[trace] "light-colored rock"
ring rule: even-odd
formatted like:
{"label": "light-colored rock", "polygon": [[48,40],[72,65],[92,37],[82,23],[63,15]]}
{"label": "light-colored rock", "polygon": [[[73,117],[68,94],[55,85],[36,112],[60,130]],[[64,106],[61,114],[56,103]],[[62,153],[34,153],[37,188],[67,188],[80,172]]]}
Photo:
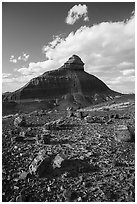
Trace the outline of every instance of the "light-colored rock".
{"label": "light-colored rock", "polygon": [[28,173],[24,171],[20,174],[19,179],[22,180],[26,179],[26,178],[28,174]]}
{"label": "light-colored rock", "polygon": [[26,120],[24,116],[19,116],[17,117],[16,117],[14,121],[14,125],[15,127],[19,127],[26,124]]}
{"label": "light-colored rock", "polygon": [[30,174],[35,174],[37,170],[37,169],[40,164],[44,159],[44,157],[46,153],[44,150],[41,150],[38,154],[34,159],[29,167],[29,170]]}
{"label": "light-colored rock", "polygon": [[114,137],[116,141],[121,142],[129,142],[133,141],[133,137],[129,130],[128,126],[126,125],[119,125],[115,128],[114,133]]}
{"label": "light-colored rock", "polygon": [[53,161],[53,168],[60,168],[61,166],[62,161],[64,161],[64,160],[59,154],[57,155],[56,156]]}

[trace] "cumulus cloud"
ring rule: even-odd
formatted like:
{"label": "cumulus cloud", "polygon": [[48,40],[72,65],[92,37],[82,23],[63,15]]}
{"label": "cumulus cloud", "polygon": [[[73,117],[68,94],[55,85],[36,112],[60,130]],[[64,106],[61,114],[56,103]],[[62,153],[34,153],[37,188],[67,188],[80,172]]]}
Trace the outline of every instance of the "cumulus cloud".
{"label": "cumulus cloud", "polygon": [[15,55],[11,55],[10,60],[9,61],[13,63],[17,63],[17,59],[13,56]]}
{"label": "cumulus cloud", "polygon": [[17,72],[18,72],[23,75],[31,75],[33,77],[37,76],[41,74],[45,71],[52,70],[56,68],[60,68],[58,67],[58,63],[54,63],[56,62],[52,60],[47,60],[42,62],[38,62],[34,63],[34,62],[29,63],[29,66],[27,67],[23,67],[17,70]]}
{"label": "cumulus cloud", "polygon": [[83,17],[84,22],[85,21],[89,21],[88,14],[87,16],[88,12],[87,7],[84,3],[83,5],[79,4],[80,5],[76,5],[71,8],[68,13],[68,15],[65,21],[66,23],[72,25],[78,20]]}
{"label": "cumulus cloud", "polygon": [[2,80],[2,88],[3,92],[10,91],[14,91],[20,88],[25,85],[28,81],[32,79],[32,76],[31,75],[25,76],[21,76],[23,75],[17,76],[19,75],[14,76],[9,73],[10,74],[5,75],[4,73]]}
{"label": "cumulus cloud", "polygon": [[[59,37],[61,36],[53,36],[53,41],[49,42],[48,45],[44,46],[43,45],[42,52],[45,53],[46,52],[50,52],[50,49],[54,49],[60,42],[61,44],[61,42],[64,38]],[[49,58],[49,57],[48,56],[48,58]]]}
{"label": "cumulus cloud", "polygon": [[134,71],[135,69],[135,16],[133,15],[129,20],[120,22],[103,22],[99,24],[91,26],[92,27],[83,26],[76,31],[77,32],[72,32],[65,37],[57,36],[54,37],[53,41],[43,47],[43,52],[45,53],[46,59],[44,62],[30,63],[28,67],[22,67],[16,71],[24,77],[28,76],[32,78],[41,74],[47,71],[59,68],[68,58],[74,54],[78,55],[82,60],[85,64],[85,69],[88,73],[93,74],[105,82],[111,88],[117,91],[122,92],[130,92],[134,91],[135,81]]}
{"label": "cumulus cloud", "polygon": [[18,58],[18,60],[26,61],[25,62],[29,59],[29,54],[23,53],[21,57],[20,55]]}
{"label": "cumulus cloud", "polygon": [[26,62],[27,60],[28,62],[29,56],[30,55],[23,52],[24,53],[20,56],[16,58],[15,59],[14,55],[11,55],[11,56],[9,61],[13,63],[17,63],[18,61],[22,61],[21,60]]}
{"label": "cumulus cloud", "polygon": [[[122,76],[128,77],[129,71],[125,71],[129,69],[131,74],[131,71],[134,76],[133,70],[135,69],[135,18],[134,14],[129,20],[120,22],[103,22],[99,24],[91,26],[92,27],[83,26],[75,32],[71,32],[66,38],[60,40],[60,41],[53,49],[51,46],[47,45],[45,50],[45,54],[48,59],[52,59],[55,61],[63,63],[72,55],[75,54],[79,55],[85,63],[85,70],[91,74],[95,74],[98,78],[99,76],[103,81],[104,77],[109,83],[110,87],[112,87],[111,79],[113,75],[115,77]],[[114,87],[116,91],[125,91],[119,89],[118,85]]]}

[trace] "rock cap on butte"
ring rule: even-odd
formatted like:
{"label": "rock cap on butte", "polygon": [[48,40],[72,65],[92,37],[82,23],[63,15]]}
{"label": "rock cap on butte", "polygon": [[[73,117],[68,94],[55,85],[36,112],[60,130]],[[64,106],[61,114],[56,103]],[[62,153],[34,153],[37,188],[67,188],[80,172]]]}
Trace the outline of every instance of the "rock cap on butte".
{"label": "rock cap on butte", "polygon": [[66,63],[63,63],[65,64],[61,67],[64,68],[70,69],[73,70],[71,69],[76,70],[83,70],[84,72],[84,64],[80,58],[80,57],[76,55],[72,55],[72,57],[70,57]]}

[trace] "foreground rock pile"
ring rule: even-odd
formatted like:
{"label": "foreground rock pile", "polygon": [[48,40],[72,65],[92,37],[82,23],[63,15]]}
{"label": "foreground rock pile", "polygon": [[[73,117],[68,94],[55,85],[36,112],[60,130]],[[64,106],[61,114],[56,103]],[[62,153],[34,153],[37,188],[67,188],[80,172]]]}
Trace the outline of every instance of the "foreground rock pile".
{"label": "foreground rock pile", "polygon": [[[95,112],[94,115],[89,113],[79,114],[75,113],[69,117],[67,112],[60,112],[54,111],[40,114],[32,113],[25,116],[24,122],[17,126],[14,124],[16,117],[8,118],[3,124],[2,147],[2,155],[3,159],[2,168],[2,182],[3,186],[2,191],[3,201],[20,202],[62,202],[66,201],[69,202],[73,201],[80,202],[135,202],[135,161],[134,142],[133,138],[135,138],[134,131],[134,107],[124,110],[124,112],[120,111],[113,113],[104,112],[102,115]],[[120,139],[126,134],[121,131],[126,131],[128,134],[128,140]],[[124,114],[129,117],[124,118]],[[86,118],[89,117],[91,121]]]}

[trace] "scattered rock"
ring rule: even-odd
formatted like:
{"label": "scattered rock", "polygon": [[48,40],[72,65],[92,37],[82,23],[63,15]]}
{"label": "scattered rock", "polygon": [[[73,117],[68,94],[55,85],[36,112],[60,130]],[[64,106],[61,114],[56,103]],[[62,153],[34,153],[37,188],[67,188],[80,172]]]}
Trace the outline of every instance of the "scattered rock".
{"label": "scattered rock", "polygon": [[28,173],[24,171],[20,174],[19,179],[21,180],[25,180],[28,174]]}
{"label": "scattered rock", "polygon": [[70,202],[71,195],[71,191],[70,190],[66,190],[66,188],[63,193],[63,195],[65,199],[65,201]]}
{"label": "scattered rock", "polygon": [[107,107],[104,107],[103,109],[104,111],[108,111],[111,110]]}
{"label": "scattered rock", "polygon": [[25,132],[23,131],[22,130],[19,134],[20,137],[25,137]]}
{"label": "scattered rock", "polygon": [[[53,113],[38,117],[33,115],[27,119],[28,122],[34,124],[38,123],[43,125],[32,128],[28,128],[28,126],[15,128],[13,125],[14,118],[9,119],[6,126],[4,126],[2,137],[3,148],[3,171],[2,178],[3,192],[2,196],[3,202],[16,202],[16,200],[20,202],[62,202],[66,201],[71,202],[109,202],[134,202],[134,181],[135,172],[134,165],[134,143],[120,142],[114,141],[114,134],[117,130],[120,124],[124,124],[132,139],[129,141],[135,141],[135,135],[134,120],[134,109],[127,109],[123,115],[123,110],[120,112],[116,110],[110,113],[102,112],[103,113],[98,112],[90,113],[89,111],[80,109],[81,112],[90,114],[93,124],[87,123],[83,120],[77,119],[76,116],[72,117],[66,117],[66,112],[59,112],[51,111]],[[51,123],[56,120],[55,127],[51,130],[47,130],[44,125],[45,121]],[[25,138],[22,143],[18,143],[14,140],[11,144],[11,138],[15,138],[16,136]],[[100,121],[108,122],[110,118],[114,121],[112,125],[101,125]],[[122,120],[115,120],[115,114],[118,112],[120,118],[125,117]],[[30,143],[29,140],[34,139],[36,136],[39,143]],[[49,143],[46,140],[46,136],[50,135],[51,139]],[[66,190],[70,191],[68,196],[62,193]],[[126,112],[131,118],[126,120]],[[43,137],[41,142],[42,135],[45,135],[45,142]],[[19,194],[21,189],[23,189],[23,193]],[[78,110],[73,112],[74,114],[78,112]],[[112,192],[108,193],[111,188]],[[25,169],[31,165],[29,169]],[[58,117],[62,120],[57,120]],[[62,118],[65,118],[64,123]],[[80,118],[82,116],[76,115]],[[24,171],[19,174],[22,170]]]}
{"label": "scattered rock", "polygon": [[69,197],[70,202],[75,201],[78,197],[78,193],[76,191],[72,191],[71,194],[70,199]]}
{"label": "scattered rock", "polygon": [[28,137],[35,137],[35,129],[34,129],[30,127],[26,130],[25,136]]}
{"label": "scattered rock", "polygon": [[13,117],[13,114],[11,114],[9,115],[4,116],[3,115],[2,120],[5,120]]}
{"label": "scattered rock", "polygon": [[50,140],[51,138],[50,134],[45,134],[43,135],[42,136],[42,140],[44,143],[45,144],[50,144]]}
{"label": "scattered rock", "polygon": [[20,195],[16,197],[16,202],[23,202],[22,195],[20,193]]}
{"label": "scattered rock", "polygon": [[88,116],[86,115],[81,111],[77,111],[75,114],[75,116],[81,119],[84,119],[84,117]]}
{"label": "scattered rock", "polygon": [[18,142],[23,142],[24,141],[24,137],[22,136],[17,136],[16,138],[15,136],[15,141]]}
{"label": "scattered rock", "polygon": [[113,122],[114,121],[110,118],[106,123],[107,124],[112,124]]}
{"label": "scattered rock", "polygon": [[18,186],[14,186],[14,190],[18,190],[20,188]]}
{"label": "scattered rock", "polygon": [[115,117],[115,119],[119,119],[119,114],[116,114]]}
{"label": "scattered rock", "polygon": [[51,190],[50,186],[48,186],[47,191],[50,192],[51,192]]}
{"label": "scattered rock", "polygon": [[37,171],[37,169],[41,162],[44,160],[45,152],[44,150],[41,150],[38,154],[34,159],[29,167],[29,173],[31,174],[35,174]]}
{"label": "scattered rock", "polygon": [[31,142],[36,142],[37,138],[35,137],[27,137],[23,139],[25,140],[23,141],[28,142],[26,141]]}
{"label": "scattered rock", "polygon": [[115,137],[114,137],[116,141],[120,142],[124,141],[125,142],[134,142],[135,138],[135,135],[134,128],[128,125],[129,126],[125,125],[118,125],[115,129]]}
{"label": "scattered rock", "polygon": [[73,115],[74,117],[73,108],[67,108],[67,117],[70,118],[68,117],[73,117]]}
{"label": "scattered rock", "polygon": [[68,190],[64,190],[63,195],[65,199],[65,201],[70,202],[76,201],[76,199],[79,199],[77,201],[81,201],[81,197],[78,197],[78,193],[75,191]]}
{"label": "scattered rock", "polygon": [[54,158],[53,163],[53,168],[60,168],[61,166],[62,161],[64,161],[64,160],[59,154]]}
{"label": "scattered rock", "polygon": [[133,142],[135,142],[135,129],[132,125],[128,124],[130,125],[127,125],[128,130],[130,133],[132,143]]}
{"label": "scattered rock", "polygon": [[113,118],[115,118],[115,116],[116,115],[112,114],[110,116],[111,120]]}
{"label": "scattered rock", "polygon": [[105,123],[104,118],[96,116],[92,116],[91,118],[91,116],[87,116],[86,118],[85,116],[85,121],[88,123],[102,123],[100,124]]}
{"label": "scattered rock", "polygon": [[44,127],[48,130],[57,130],[62,127],[65,123],[66,122],[62,119],[57,119],[59,120],[52,121],[45,124]]}
{"label": "scattered rock", "polygon": [[45,127],[43,127],[41,137],[40,138],[42,143],[46,144],[50,144],[51,137],[51,133],[49,129],[48,131]]}
{"label": "scattered rock", "polygon": [[17,116],[19,117],[15,118],[14,122],[14,126],[18,128],[18,127],[25,126],[26,125],[26,121],[25,116]]}
{"label": "scattered rock", "polygon": [[114,160],[114,166],[117,167],[127,167],[128,166],[126,162],[120,162],[116,160],[115,162]]}
{"label": "scattered rock", "polygon": [[52,161],[53,161],[52,157],[47,156],[49,157],[44,158],[41,162],[37,164],[36,168],[36,172],[40,178],[47,177],[51,176],[53,174],[53,170]]}

